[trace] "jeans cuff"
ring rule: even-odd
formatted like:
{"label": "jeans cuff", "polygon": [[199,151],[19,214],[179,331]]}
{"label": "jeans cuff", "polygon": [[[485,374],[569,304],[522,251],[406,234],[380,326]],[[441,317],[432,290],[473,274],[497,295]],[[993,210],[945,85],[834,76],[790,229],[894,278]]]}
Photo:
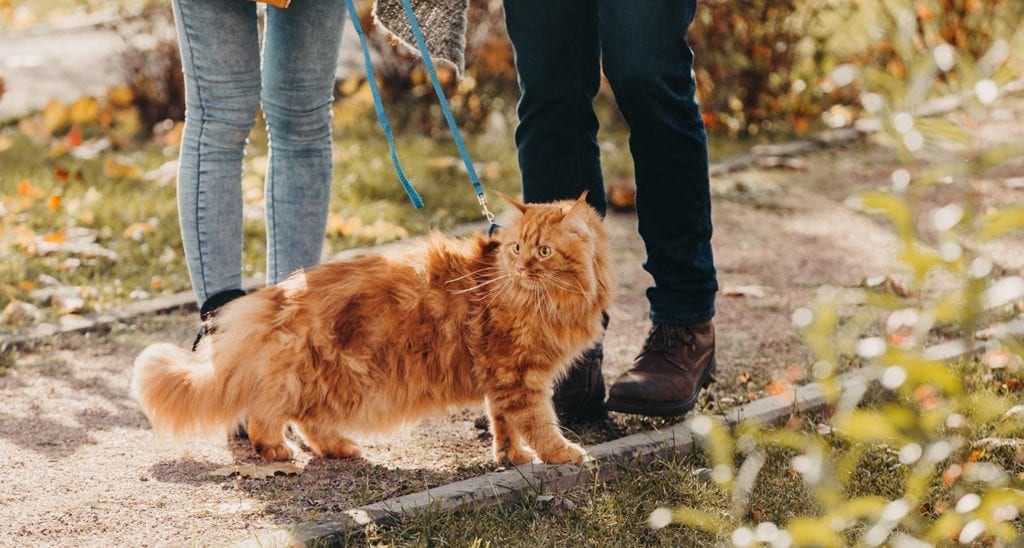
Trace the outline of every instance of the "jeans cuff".
{"label": "jeans cuff", "polygon": [[652,307],[649,315],[652,322],[656,324],[664,324],[686,326],[705,322],[712,319],[715,314],[715,309],[713,305],[710,309],[700,312],[679,314],[656,310]]}

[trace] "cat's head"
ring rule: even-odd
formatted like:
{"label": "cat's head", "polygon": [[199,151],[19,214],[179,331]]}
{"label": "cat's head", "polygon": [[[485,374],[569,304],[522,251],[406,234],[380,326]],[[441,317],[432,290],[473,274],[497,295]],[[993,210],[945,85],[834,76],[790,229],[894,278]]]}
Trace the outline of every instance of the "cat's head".
{"label": "cat's head", "polygon": [[514,209],[511,220],[498,232],[498,264],[517,286],[529,290],[565,294],[586,294],[607,293],[610,275],[607,266],[607,240],[600,215],[586,203],[586,191],[578,199],[541,204],[527,204],[502,196]]}

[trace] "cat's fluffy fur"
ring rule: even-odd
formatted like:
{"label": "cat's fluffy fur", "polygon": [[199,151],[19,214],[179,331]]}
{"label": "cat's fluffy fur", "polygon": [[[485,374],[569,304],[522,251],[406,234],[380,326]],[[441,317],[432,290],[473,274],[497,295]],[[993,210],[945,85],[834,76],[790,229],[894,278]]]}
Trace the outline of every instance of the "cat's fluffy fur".
{"label": "cat's fluffy fur", "polygon": [[582,462],[584,451],[561,436],[551,401],[553,383],[579,354],[600,337],[602,313],[609,305],[613,279],[607,259],[607,241],[599,215],[581,199],[537,205],[516,204],[517,216],[494,236],[455,241],[437,234],[399,254],[367,256],[347,262],[325,264],[226,304],[215,317],[215,330],[196,355],[165,342],[147,347],[135,361],[132,390],[155,429],[178,434],[230,427],[245,418],[254,450],[267,459],[287,459],[293,455],[284,438],[285,425],[294,424],[314,451],[329,458],[359,455],[359,448],[348,435],[382,433],[451,407],[486,402],[493,430],[495,458],[522,464],[535,455],[545,463]]}

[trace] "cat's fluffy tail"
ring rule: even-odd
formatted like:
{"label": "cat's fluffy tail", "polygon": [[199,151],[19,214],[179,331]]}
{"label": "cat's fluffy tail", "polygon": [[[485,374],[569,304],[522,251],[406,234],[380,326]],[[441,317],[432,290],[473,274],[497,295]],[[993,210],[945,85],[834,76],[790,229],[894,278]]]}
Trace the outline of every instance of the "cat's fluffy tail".
{"label": "cat's fluffy tail", "polygon": [[204,360],[197,355],[169,343],[158,343],[148,347],[135,359],[132,383],[132,391],[155,430],[178,435],[190,433],[206,433],[236,424],[244,413],[244,400],[236,394],[229,394],[228,387],[239,383],[230,382],[234,366],[215,368],[208,358]]}

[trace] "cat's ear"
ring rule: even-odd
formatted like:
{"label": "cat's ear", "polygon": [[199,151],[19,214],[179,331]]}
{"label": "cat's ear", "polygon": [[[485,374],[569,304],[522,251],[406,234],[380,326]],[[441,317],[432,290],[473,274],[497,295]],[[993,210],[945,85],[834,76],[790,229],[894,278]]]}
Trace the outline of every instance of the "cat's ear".
{"label": "cat's ear", "polygon": [[561,223],[569,233],[574,235],[582,239],[587,239],[593,236],[593,232],[588,225],[586,216],[578,213],[583,213],[588,206],[586,202],[588,191],[584,190],[578,199],[573,203],[562,207],[563,217]]}
{"label": "cat's ear", "polygon": [[519,211],[524,214],[525,214],[527,210],[527,206],[523,203],[511,198],[500,192],[495,191],[498,196],[514,207]]}
{"label": "cat's ear", "polygon": [[573,212],[578,210],[578,209],[587,205],[586,200],[590,190],[584,190],[579,197],[575,202],[562,208],[563,214],[563,220],[569,217]]}

